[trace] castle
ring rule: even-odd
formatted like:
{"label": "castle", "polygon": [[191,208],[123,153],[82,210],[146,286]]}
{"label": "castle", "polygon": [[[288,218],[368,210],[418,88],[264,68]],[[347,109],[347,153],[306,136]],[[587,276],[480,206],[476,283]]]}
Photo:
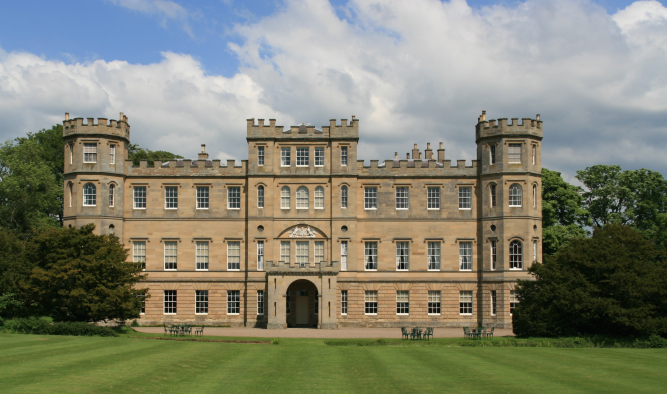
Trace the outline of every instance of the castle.
{"label": "castle", "polygon": [[410,159],[371,160],[368,167],[358,157],[359,119],[333,121],[327,126],[276,126],[276,120],[247,120],[248,160],[235,167],[235,161],[210,160],[203,144],[197,160],[182,159],[135,166],[127,158],[131,127],[122,112],[119,120],[64,119],[65,161],[65,227],[94,223],[99,234],[115,233],[129,250],[131,260],[143,266],[148,277],[139,285],[148,289],[149,296],[143,304],[140,324],[188,323],[276,328],[291,327],[335,328],[340,327],[475,326],[511,327],[511,312],[517,301],[513,290],[517,280],[530,278],[526,270],[535,261],[541,261],[541,160],[542,120],[529,118],[488,120],[484,111],[476,124],[477,159],[469,166],[461,159],[453,167],[441,144],[435,153],[429,145],[422,153],[415,144]]}

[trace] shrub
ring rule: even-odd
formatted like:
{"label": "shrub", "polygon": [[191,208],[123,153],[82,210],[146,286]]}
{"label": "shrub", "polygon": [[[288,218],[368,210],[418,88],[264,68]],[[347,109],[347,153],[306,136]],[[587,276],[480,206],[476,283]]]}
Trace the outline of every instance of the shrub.
{"label": "shrub", "polygon": [[139,325],[136,319],[132,321],[131,326],[132,327],[139,327]]}
{"label": "shrub", "polygon": [[280,343],[280,339],[278,338],[272,338],[270,342],[271,345],[279,345]]}
{"label": "shrub", "polygon": [[112,337],[119,336],[112,329],[82,322],[69,322],[55,323],[51,324],[41,319],[31,317],[29,318],[22,318],[5,320],[2,329],[4,331],[23,334],[56,335],[85,336],[91,336]]}

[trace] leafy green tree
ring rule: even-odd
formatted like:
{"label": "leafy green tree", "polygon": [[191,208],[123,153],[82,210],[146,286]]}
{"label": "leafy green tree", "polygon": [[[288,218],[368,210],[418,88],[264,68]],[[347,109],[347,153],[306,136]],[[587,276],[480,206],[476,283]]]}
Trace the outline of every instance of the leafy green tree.
{"label": "leafy green tree", "polygon": [[659,258],[659,252],[653,243],[649,241],[638,231],[630,226],[610,224],[601,228],[596,227],[591,238],[571,239],[554,257],[547,256],[545,263],[535,263],[529,270],[536,280],[520,280],[516,289],[520,304],[514,309],[513,318],[514,333],[520,336],[565,336],[588,335],[646,336],[656,334],[667,337],[667,263]]}
{"label": "leafy green tree", "polygon": [[78,229],[43,229],[31,240],[32,246],[29,251],[28,259],[36,262],[36,266],[32,269],[26,289],[33,301],[38,307],[32,312],[52,317],[57,321],[94,321],[118,319],[124,320],[138,317],[143,296],[147,290],[137,290],[133,286],[143,278],[140,265],[126,261],[128,254],[115,235],[93,235],[94,225],[90,224]]}
{"label": "leafy green tree", "polygon": [[184,157],[165,151],[153,151],[139,147],[138,144],[130,144],[128,148],[128,159],[133,161],[133,165],[138,166],[141,160],[147,160],[149,165],[154,165],[154,160],[159,160],[166,161]]}

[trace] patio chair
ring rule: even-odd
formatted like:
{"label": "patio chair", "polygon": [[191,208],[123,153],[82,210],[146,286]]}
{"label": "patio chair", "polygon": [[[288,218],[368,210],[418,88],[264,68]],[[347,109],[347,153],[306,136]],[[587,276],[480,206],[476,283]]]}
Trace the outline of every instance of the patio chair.
{"label": "patio chair", "polygon": [[183,327],[183,334],[191,335],[192,333],[192,327],[190,325],[186,324]]}
{"label": "patio chair", "polygon": [[166,326],[167,325],[163,323],[164,332],[165,336],[168,332],[171,332],[169,331],[170,329]]}
{"label": "patio chair", "polygon": [[433,336],[433,328],[431,327],[427,327],[423,335],[423,337],[430,340]]}
{"label": "patio chair", "polygon": [[196,328],[195,331],[195,335],[198,336],[203,336],[204,326],[203,324],[200,328]]}
{"label": "patio chair", "polygon": [[417,327],[412,328],[411,339],[422,339],[422,330]]}
{"label": "patio chair", "polygon": [[463,327],[464,335],[465,338],[472,338],[472,334],[469,327]]}
{"label": "patio chair", "polygon": [[494,332],[494,328],[496,327],[492,327],[491,326],[490,331],[487,331],[484,333],[486,338],[491,337],[492,339]]}
{"label": "patio chair", "polygon": [[402,327],[401,329],[402,335],[402,339],[409,339],[410,335],[406,327]]}

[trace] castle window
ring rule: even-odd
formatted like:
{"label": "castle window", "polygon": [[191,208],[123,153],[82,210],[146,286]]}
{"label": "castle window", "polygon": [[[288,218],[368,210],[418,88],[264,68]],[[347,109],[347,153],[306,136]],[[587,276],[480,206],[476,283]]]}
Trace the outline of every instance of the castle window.
{"label": "castle window", "polygon": [[281,189],[281,209],[290,209],[290,188],[287,186],[283,186]]}
{"label": "castle window", "polygon": [[490,187],[490,206],[492,207],[496,207],[497,202],[496,195],[496,184],[491,184]]}
{"label": "castle window", "polygon": [[207,186],[197,186],[196,189],[196,209],[209,209],[209,187]]}
{"label": "castle window", "polygon": [[462,186],[460,187],[459,188],[458,194],[459,200],[459,209],[471,209],[472,207],[472,187],[468,186]]}
{"label": "castle window", "polygon": [[512,184],[509,189],[509,206],[512,207],[521,207],[522,205],[522,187],[518,184]]}
{"label": "castle window", "polygon": [[178,207],[178,187],[176,186],[165,186],[165,209],[177,209]]}
{"label": "castle window", "polygon": [[535,165],[536,163],[536,147],[534,144],[532,147],[532,164]]}
{"label": "castle window", "polygon": [[370,271],[376,271],[377,267],[378,259],[377,261],[378,253],[378,242],[365,242],[364,253],[365,251],[365,270]]}
{"label": "castle window", "polygon": [[227,247],[227,255],[228,265],[227,269],[230,271],[236,271],[240,270],[240,241],[229,241]]}
{"label": "castle window", "polygon": [[171,314],[177,314],[177,290],[164,290],[164,315]]}
{"label": "castle window", "polygon": [[508,163],[521,163],[522,161],[522,144],[509,144],[508,151]]}
{"label": "castle window", "polygon": [[396,294],[396,315],[409,315],[409,291],[398,290]]}
{"label": "castle window", "polygon": [[260,208],[264,208],[264,186],[260,185],[257,189],[257,207]]}
{"label": "castle window", "polygon": [[86,183],[83,188],[83,205],[86,206],[96,206],[96,186],[92,183]]}
{"label": "castle window", "polygon": [[519,270],[523,268],[522,260],[522,244],[519,240],[515,240],[510,243],[509,249],[510,247],[510,269],[515,270]]}
{"label": "castle window", "polygon": [[236,315],[240,314],[240,290],[227,290],[227,315]]}
{"label": "castle window", "polygon": [[497,291],[495,290],[491,290],[491,315],[495,316],[497,313]]}
{"label": "castle window", "polygon": [[473,304],[472,300],[473,296],[472,291],[460,291],[460,297],[459,295],[460,305],[460,315],[472,315],[473,309]]}
{"label": "castle window", "polygon": [[264,290],[257,290],[257,315],[264,315]]}
{"label": "castle window", "polygon": [[280,248],[280,260],[289,265],[290,261],[290,242],[288,241],[281,241]]}
{"label": "castle window", "polygon": [[115,186],[114,184],[110,184],[109,187],[109,207],[114,207],[114,196]]}
{"label": "castle window", "polygon": [[110,151],[109,160],[110,164],[115,164],[115,157],[116,149],[116,145],[110,145]]}
{"label": "castle window", "polygon": [[344,185],[341,189],[341,208],[347,208],[348,206],[348,187]]}
{"label": "castle window", "polygon": [[348,241],[341,241],[341,271],[347,271],[348,267]]}
{"label": "castle window", "polygon": [[264,269],[264,241],[262,240],[258,240],[257,243],[257,270],[259,271],[263,271]]}
{"label": "castle window", "polygon": [[315,209],[324,209],[324,188],[320,186],[316,187],[315,192],[314,201]]}
{"label": "castle window", "polygon": [[533,208],[537,207],[536,206],[537,192],[537,185],[533,185],[532,192],[532,200]]}
{"label": "castle window", "polygon": [[195,290],[195,314],[208,314],[208,290]]}
{"label": "castle window", "polygon": [[307,267],[309,260],[309,241],[296,241],[296,264],[300,267]]}
{"label": "castle window", "polygon": [[97,155],[97,144],[95,143],[84,143],[84,163],[96,163]]}
{"label": "castle window", "polygon": [[347,166],[348,164],[348,147],[346,146],[342,146],[341,149],[341,166]]}
{"label": "castle window", "polygon": [[145,209],[146,207],[146,186],[134,186],[133,189],[133,195],[134,209]]}
{"label": "castle window", "polygon": [[427,261],[428,267],[427,267],[429,271],[439,271],[441,263],[441,243],[436,241],[429,241],[427,247],[427,254],[428,252]]}
{"label": "castle window", "polygon": [[240,209],[241,205],[241,194],[240,189],[242,189],[238,186],[230,186],[227,191],[228,203],[228,209]]}
{"label": "castle window", "polygon": [[377,209],[377,187],[366,187],[364,191],[364,205],[365,209]]}
{"label": "castle window", "polygon": [[427,311],[429,315],[441,315],[441,291],[436,291],[428,290],[427,300],[428,304],[427,306],[428,310]]}
{"label": "castle window", "polygon": [[177,241],[164,241],[164,270],[177,270]]}
{"label": "castle window", "polygon": [[496,163],[496,145],[490,145],[490,164],[493,165]]}
{"label": "castle window", "polygon": [[[141,302],[140,314],[143,315],[145,314],[145,298],[143,298],[142,297]],[[145,295],[141,296],[144,297],[145,297]]]}
{"label": "castle window", "polygon": [[405,271],[409,270],[409,242],[396,242],[396,271]]}
{"label": "castle window", "polygon": [[346,290],[341,290],[341,315],[347,315],[348,309],[348,291]]}
{"label": "castle window", "polygon": [[209,270],[209,245],[208,241],[196,241],[196,270]]}
{"label": "castle window", "polygon": [[537,242],[535,239],[533,242],[533,262],[536,262],[537,260]]}
{"label": "castle window", "polygon": [[69,143],[71,144],[68,144],[69,148],[70,156],[70,164],[73,164],[73,144]]}
{"label": "castle window", "polygon": [[459,263],[461,271],[472,271],[472,242],[459,242]]}
{"label": "castle window", "polygon": [[73,191],[73,187],[72,183],[70,183],[68,184],[69,200],[69,207],[72,207]]}
{"label": "castle window", "polygon": [[309,148],[307,147],[298,147],[300,148],[296,148],[296,158],[297,162],[296,163],[297,167],[305,167],[309,166]]}
{"label": "castle window", "polygon": [[289,167],[291,164],[291,155],[290,148],[288,147],[284,147],[282,148],[281,149],[281,166],[284,167]]}
{"label": "castle window", "polygon": [[427,209],[431,209],[438,210],[440,209],[440,187],[428,187],[427,192]]}
{"label": "castle window", "polygon": [[296,196],[296,208],[299,209],[308,209],[309,207],[309,194],[308,190],[305,186],[301,186],[297,189]]}
{"label": "castle window", "polygon": [[145,270],[146,266],[146,241],[133,241],[133,262],[141,265],[141,268]]}
{"label": "castle window", "polygon": [[365,291],[365,315],[377,315],[378,311],[378,291],[376,290],[374,291]]}
{"label": "castle window", "polygon": [[323,263],[325,262],[324,241],[316,241],[314,242],[315,254],[315,262]]}
{"label": "castle window", "polygon": [[496,270],[497,260],[497,241],[493,240],[492,242],[491,240],[491,270]]}
{"label": "castle window", "polygon": [[510,293],[510,315],[513,315],[514,310],[518,303],[518,300],[517,295],[515,290],[511,290]]}
{"label": "castle window", "polygon": [[318,167],[324,166],[324,148],[322,147],[316,147],[315,150],[315,166],[320,166]]}
{"label": "castle window", "polygon": [[396,207],[396,209],[408,209],[409,207],[409,188],[407,187],[396,187],[395,197],[396,199],[395,203]]}
{"label": "castle window", "polygon": [[265,147],[263,146],[258,146],[258,165],[260,166],[264,166],[264,162],[265,156],[264,158],[265,151]]}

